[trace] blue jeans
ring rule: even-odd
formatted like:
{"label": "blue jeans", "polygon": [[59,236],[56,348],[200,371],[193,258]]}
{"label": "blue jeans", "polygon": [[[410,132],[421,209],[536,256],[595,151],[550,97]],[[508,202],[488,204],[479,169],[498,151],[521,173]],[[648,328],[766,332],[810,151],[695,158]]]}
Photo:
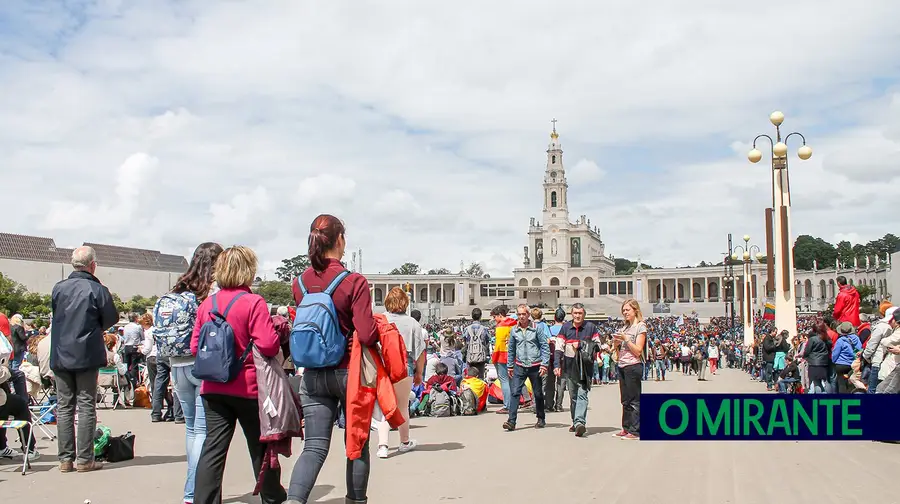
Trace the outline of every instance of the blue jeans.
{"label": "blue jeans", "polygon": [[171,367],[173,382],[177,397],[184,415],[186,435],[187,474],[184,489],[184,502],[193,502],[196,471],[198,462],[206,436],[206,418],[204,406],[199,394],[201,381],[192,375],[193,365]]}
{"label": "blue jeans", "polygon": [[530,381],[532,386],[535,411],[538,420],[545,420],[545,405],[543,391],[543,383],[542,378],[539,373],[541,366],[534,366],[526,368],[518,365],[514,365],[514,375],[512,385],[512,392],[510,404],[508,422],[514,425],[516,424],[521,395],[524,388],[526,379]]}
{"label": "blue jeans", "polygon": [[770,389],[774,387],[774,362],[765,362],[765,372],[764,374],[767,385],[767,389]]}
{"label": "blue jeans", "polygon": [[509,409],[510,403],[510,387],[507,364],[500,363],[496,363],[495,366],[500,382],[503,395],[503,406],[505,409]]}
{"label": "blue jeans", "polygon": [[651,369],[651,365],[646,362],[642,364],[642,380],[644,381],[648,380],[648,378],[650,374]]}
{"label": "blue jeans", "polygon": [[868,385],[867,393],[871,394],[875,394],[878,383],[879,385],[878,375],[880,370],[880,366],[871,366],[867,385]]}
{"label": "blue jeans", "polygon": [[[348,369],[319,369],[307,368],[302,376],[300,386],[300,396],[305,424],[304,430],[305,440],[302,453],[295,464],[292,473],[287,498],[307,502],[314,485],[329,453],[334,423],[341,411],[345,411]],[[365,502],[370,468],[369,445],[368,440],[362,449],[361,458],[346,462],[347,499],[351,501],[356,500]]]}
{"label": "blue jeans", "polygon": [[787,388],[789,384],[795,383],[799,381],[798,379],[790,378],[784,378],[786,379],[781,379],[777,382],[777,386],[778,392],[783,394],[787,392]]}
{"label": "blue jeans", "polygon": [[657,373],[657,378],[664,380],[665,379],[666,371],[666,361],[664,360],[658,360],[656,361]]}
{"label": "blue jeans", "polygon": [[567,377],[567,386],[570,397],[570,410],[572,421],[572,425],[586,425],[586,419],[589,403],[589,399],[588,388],[580,382]]}
{"label": "blue jeans", "polygon": [[602,365],[601,368],[601,380],[603,384],[609,383],[609,366],[607,365]]}
{"label": "blue jeans", "polygon": [[[168,357],[157,357],[156,362],[156,371],[152,386],[151,404],[152,408],[151,413],[151,418],[156,419],[162,419],[162,404],[165,400],[167,407],[167,417],[172,417],[177,420],[181,420],[183,416],[180,400],[177,405],[173,405],[172,399],[168,393],[168,384],[173,373]],[[177,389],[175,393],[177,396]]]}

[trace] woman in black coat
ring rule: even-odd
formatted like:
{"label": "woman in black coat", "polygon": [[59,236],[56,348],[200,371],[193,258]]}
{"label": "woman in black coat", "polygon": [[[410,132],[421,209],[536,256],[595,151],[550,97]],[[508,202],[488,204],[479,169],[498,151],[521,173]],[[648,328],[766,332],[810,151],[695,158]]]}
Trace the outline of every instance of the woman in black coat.
{"label": "woman in black coat", "polygon": [[806,359],[808,366],[809,388],[807,393],[814,394],[821,394],[826,393],[827,389],[828,375],[828,369],[831,363],[830,350],[830,339],[826,330],[819,331],[819,324],[817,324],[815,329],[809,334],[808,341],[803,353],[802,357]]}

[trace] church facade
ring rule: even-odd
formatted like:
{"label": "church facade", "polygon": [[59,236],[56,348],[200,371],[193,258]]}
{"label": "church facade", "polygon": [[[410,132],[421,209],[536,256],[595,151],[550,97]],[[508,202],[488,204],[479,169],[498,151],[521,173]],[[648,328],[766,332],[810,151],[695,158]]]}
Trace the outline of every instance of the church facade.
{"label": "church facade", "polygon": [[[399,286],[410,293],[413,308],[418,309],[429,319],[466,318],[476,305],[486,312],[495,305],[524,303],[550,308],[582,303],[590,315],[619,317],[621,304],[631,297],[639,302],[645,315],[678,315],[694,313],[703,318],[726,315],[733,303],[736,317],[748,310],[761,311],[768,300],[765,293],[767,270],[765,264],[752,263],[749,293],[744,289],[743,265],[734,265],[732,281],[724,266],[679,268],[637,269],[630,275],[616,275],[614,257],[607,252],[599,230],[584,214],[571,220],[568,203],[568,188],[562,150],[554,119],[543,177],[543,204],[540,220],[531,217],[523,250],[523,267],[514,269],[512,277],[496,278],[478,278],[461,273],[457,275],[377,275],[367,274],[377,311],[391,287]],[[900,252],[891,257],[879,258],[873,263],[846,265],[837,264],[811,271],[795,270],[795,295],[798,311],[805,312],[823,311],[835,298],[838,291],[836,277],[843,275],[854,285],[869,285],[875,289],[875,296],[880,299],[900,288],[897,276],[891,273],[892,259],[900,258]]]}

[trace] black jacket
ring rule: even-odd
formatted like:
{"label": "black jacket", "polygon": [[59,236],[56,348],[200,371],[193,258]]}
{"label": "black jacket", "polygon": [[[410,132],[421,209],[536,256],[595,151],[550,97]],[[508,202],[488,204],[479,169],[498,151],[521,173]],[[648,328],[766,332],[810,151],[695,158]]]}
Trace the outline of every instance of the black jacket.
{"label": "black jacket", "polygon": [[817,335],[813,335],[808,338],[808,340],[803,356],[807,361],[808,365],[813,366],[827,366],[831,364],[830,351],[827,344]]}
{"label": "black jacket", "polygon": [[27,351],[27,343],[29,338],[24,329],[21,325],[13,325],[11,328],[11,336],[13,348],[13,352],[17,359],[21,359]]}
{"label": "black jacket", "polygon": [[92,274],[82,271],[75,271],[65,280],[61,281],[54,286],[52,293],[52,313],[50,366],[52,370],[74,372],[98,369],[107,365],[106,349],[103,338],[103,332],[118,322],[118,314],[109,290]]}
{"label": "black jacket", "polygon": [[770,335],[766,335],[764,339],[762,345],[762,351],[763,360],[767,363],[773,363],[775,356],[775,344],[774,337]]}

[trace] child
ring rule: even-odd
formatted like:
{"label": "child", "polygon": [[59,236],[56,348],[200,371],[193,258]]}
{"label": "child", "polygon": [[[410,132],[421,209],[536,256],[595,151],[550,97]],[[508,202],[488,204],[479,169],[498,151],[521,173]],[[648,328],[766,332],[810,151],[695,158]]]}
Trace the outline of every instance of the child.
{"label": "child", "polygon": [[425,393],[430,394],[433,389],[436,388],[455,394],[457,391],[456,381],[452,377],[448,375],[448,366],[442,362],[438,362],[435,366],[435,373],[426,383]]}
{"label": "child", "polygon": [[793,383],[800,381],[799,367],[794,358],[790,356],[785,356],[785,366],[780,374],[780,378],[777,383],[777,388],[778,392],[783,394],[788,392],[788,387]]}
{"label": "child", "polygon": [[487,391],[487,383],[479,378],[478,379],[479,371],[476,367],[470,367],[466,378],[462,380],[460,390],[463,391],[470,388],[477,399],[477,412],[482,412],[486,407],[488,394]]}

